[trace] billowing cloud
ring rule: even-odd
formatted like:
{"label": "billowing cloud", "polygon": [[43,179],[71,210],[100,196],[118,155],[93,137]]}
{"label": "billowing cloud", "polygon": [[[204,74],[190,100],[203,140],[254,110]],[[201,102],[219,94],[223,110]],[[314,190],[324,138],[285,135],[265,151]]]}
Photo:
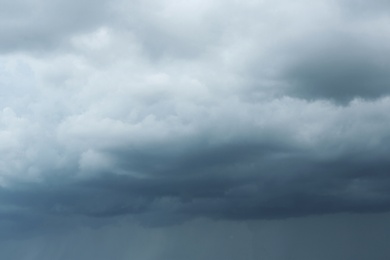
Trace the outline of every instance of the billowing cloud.
{"label": "billowing cloud", "polygon": [[16,236],[65,229],[71,226],[101,225],[119,217],[131,217],[146,226],[166,226],[197,218],[229,220],[279,219],[317,214],[348,212],[387,212],[390,208],[389,177],[390,108],[387,33],[388,15],[356,17],[346,11],[347,1],[337,5],[329,1],[288,3],[281,1],[249,1],[245,3],[213,1],[163,1],[157,4],[146,1],[81,2],[75,3],[37,1],[9,3],[1,17],[4,40],[1,44],[0,105],[0,216],[4,221],[0,228],[3,234]]}

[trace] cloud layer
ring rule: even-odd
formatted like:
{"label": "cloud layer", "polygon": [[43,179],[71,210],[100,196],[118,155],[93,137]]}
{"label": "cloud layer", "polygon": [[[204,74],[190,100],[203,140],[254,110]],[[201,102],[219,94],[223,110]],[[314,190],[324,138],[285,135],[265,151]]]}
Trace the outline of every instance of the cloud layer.
{"label": "cloud layer", "polygon": [[82,1],[73,4],[59,0],[55,2],[39,1],[7,3],[0,29],[6,40],[0,44],[0,106],[0,189],[2,228],[6,234],[26,234],[37,229],[57,229],[59,225],[84,225],[87,218],[98,225],[118,216],[132,216],[145,225],[156,226],[173,224],[199,217],[240,220],[289,217],[341,212],[382,212],[390,210],[389,177],[390,111],[388,55],[388,13],[380,5],[387,6],[387,1],[375,2],[362,1],[351,9],[352,1],[298,1],[293,4],[282,1],[199,1],[181,2],[165,0],[157,4],[150,1]]}

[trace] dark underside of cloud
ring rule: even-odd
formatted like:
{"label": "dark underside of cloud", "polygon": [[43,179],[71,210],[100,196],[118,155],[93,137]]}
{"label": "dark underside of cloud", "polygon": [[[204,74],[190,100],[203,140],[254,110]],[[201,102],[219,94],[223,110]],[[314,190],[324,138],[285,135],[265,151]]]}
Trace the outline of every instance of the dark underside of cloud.
{"label": "dark underside of cloud", "polygon": [[55,179],[39,184],[15,183],[12,188],[4,188],[0,190],[2,207],[1,217],[3,221],[2,227],[7,237],[11,232],[17,235],[33,233],[46,228],[50,230],[65,229],[70,226],[79,225],[101,225],[113,218],[128,216],[135,217],[141,224],[149,226],[160,226],[176,224],[191,219],[202,217],[220,220],[244,220],[284,218],[343,212],[356,212],[361,213],[384,212],[390,210],[390,180],[388,176],[390,164],[382,155],[368,157],[364,154],[347,154],[342,157],[331,159],[319,159],[308,153],[283,147],[274,148],[241,144],[216,147],[208,149],[200,148],[188,155],[177,154],[169,156],[150,151],[115,154],[127,163],[120,163],[124,171],[148,173],[141,177],[113,174],[105,171],[92,179],[79,180]]}

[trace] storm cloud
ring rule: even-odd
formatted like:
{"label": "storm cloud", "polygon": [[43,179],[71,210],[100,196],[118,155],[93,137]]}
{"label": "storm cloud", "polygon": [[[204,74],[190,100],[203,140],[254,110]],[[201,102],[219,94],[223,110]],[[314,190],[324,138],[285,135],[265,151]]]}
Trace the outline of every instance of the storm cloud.
{"label": "storm cloud", "polygon": [[388,2],[348,1],[303,1],[211,1],[90,1],[68,2],[60,1],[17,1],[2,3],[0,32],[3,39],[0,44],[0,198],[1,238],[27,238],[82,227],[101,228],[118,220],[129,219],[146,227],[164,228],[201,219],[209,221],[243,221],[272,220],[333,214],[384,213],[390,211],[390,150],[390,105],[389,26]]}

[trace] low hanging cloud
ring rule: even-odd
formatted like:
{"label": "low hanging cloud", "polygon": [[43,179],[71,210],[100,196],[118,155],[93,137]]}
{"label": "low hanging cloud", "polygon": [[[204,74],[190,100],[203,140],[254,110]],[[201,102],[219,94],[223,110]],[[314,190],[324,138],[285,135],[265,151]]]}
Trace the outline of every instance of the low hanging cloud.
{"label": "low hanging cloud", "polygon": [[[324,1],[316,3],[298,1],[294,8],[284,1],[238,4],[233,1],[191,2],[190,6],[164,1],[156,5],[148,1],[139,2],[63,3],[50,4],[43,1],[37,5],[43,13],[39,19],[21,14],[27,6],[17,2],[8,6],[18,14],[14,16],[21,29],[9,21],[1,29],[8,37],[1,47],[0,167],[0,217],[7,223],[0,226],[6,236],[62,229],[76,225],[100,225],[119,217],[131,217],[148,226],[170,225],[201,217],[227,220],[272,219],[342,212],[384,212],[390,209],[389,180],[387,176],[389,169],[390,115],[389,78],[383,22],[388,20],[387,16],[368,16],[358,19],[343,11],[348,0],[338,6]],[[313,17],[318,24],[306,23]],[[31,41],[21,40],[31,34]],[[37,55],[37,48],[46,55]],[[88,10],[89,16],[80,15]]]}

